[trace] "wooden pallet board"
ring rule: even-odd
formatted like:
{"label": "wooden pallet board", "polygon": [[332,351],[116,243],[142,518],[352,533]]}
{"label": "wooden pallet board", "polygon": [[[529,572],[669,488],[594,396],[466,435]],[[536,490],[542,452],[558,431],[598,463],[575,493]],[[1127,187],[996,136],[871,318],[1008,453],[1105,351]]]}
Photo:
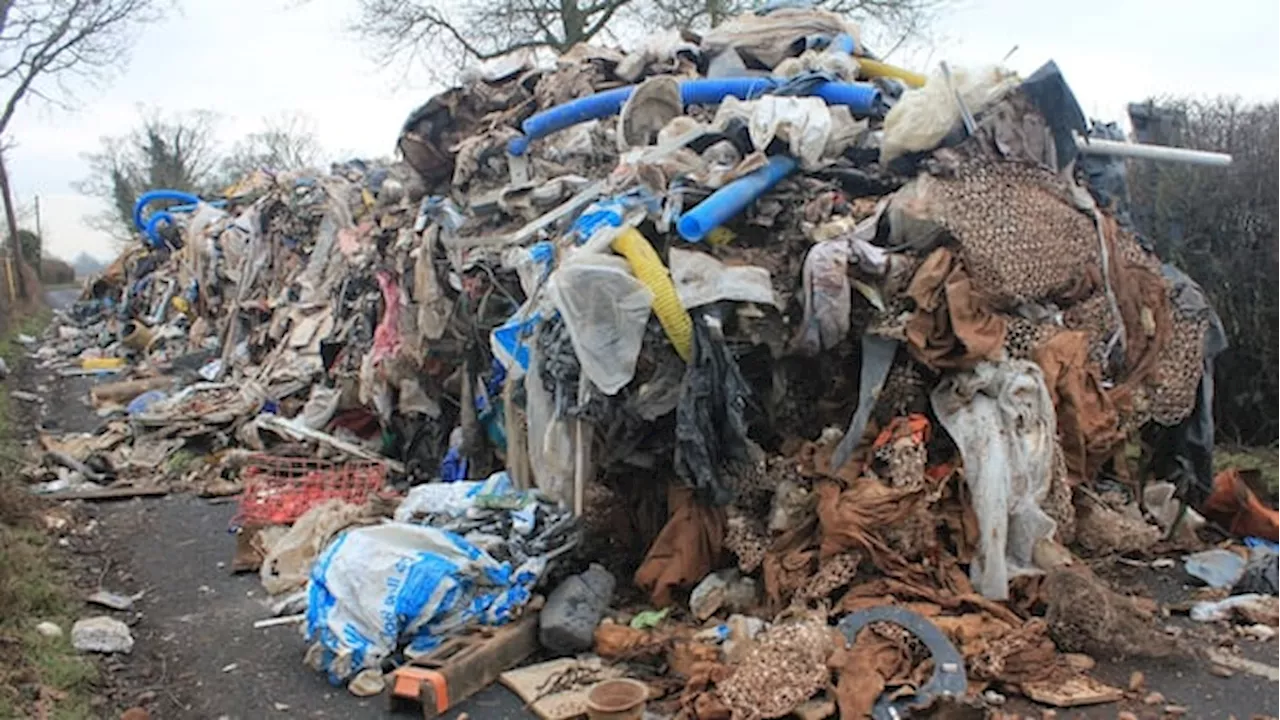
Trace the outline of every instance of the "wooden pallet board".
{"label": "wooden pallet board", "polygon": [[542,720],[569,720],[585,716],[587,695],[594,682],[568,691],[559,692],[539,698],[540,693],[551,678],[577,667],[597,671],[600,680],[623,677],[621,670],[608,667],[598,658],[561,658],[505,672],[499,677],[499,681],[523,700],[532,712]]}

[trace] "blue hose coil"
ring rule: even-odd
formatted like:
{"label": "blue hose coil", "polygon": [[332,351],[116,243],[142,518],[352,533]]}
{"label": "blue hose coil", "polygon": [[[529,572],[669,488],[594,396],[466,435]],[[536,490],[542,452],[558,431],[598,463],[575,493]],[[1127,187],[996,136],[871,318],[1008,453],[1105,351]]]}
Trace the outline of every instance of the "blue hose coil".
{"label": "blue hose coil", "polygon": [[796,169],[798,162],[790,156],[779,155],[770,158],[767,165],[722,187],[683,215],[677,223],[677,230],[681,237],[690,242],[700,242],[714,229],[741,213],[744,209]]}
{"label": "blue hose coil", "polygon": [[[532,115],[522,123],[523,135],[510,140],[507,147],[509,153],[516,156],[523,155],[532,141],[586,121],[608,117],[618,114],[637,86],[630,85],[575,99]],[[760,96],[784,84],[787,79],[770,77],[753,78],[713,78],[686,80],[680,83],[681,98],[684,105],[705,104],[717,104],[730,95],[744,100]],[[880,108],[880,92],[874,85],[866,83],[825,82],[817,86],[812,94],[831,104],[848,106],[853,114],[873,115]]]}
{"label": "blue hose coil", "polygon": [[194,204],[200,202],[200,198],[194,194],[182,191],[166,189],[146,191],[136,199],[133,212],[133,220],[136,227],[140,231],[145,230],[147,224],[144,220],[143,213],[146,207],[156,201],[173,201],[183,203]]}

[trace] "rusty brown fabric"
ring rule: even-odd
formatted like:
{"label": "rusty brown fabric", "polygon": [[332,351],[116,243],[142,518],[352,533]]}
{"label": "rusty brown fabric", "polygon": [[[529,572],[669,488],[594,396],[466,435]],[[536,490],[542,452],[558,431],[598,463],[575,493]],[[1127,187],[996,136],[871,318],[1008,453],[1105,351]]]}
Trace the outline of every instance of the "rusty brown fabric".
{"label": "rusty brown fabric", "polygon": [[835,694],[841,720],[859,720],[870,717],[875,702],[891,680],[910,670],[910,658],[898,643],[879,634],[869,626],[860,631],[851,647],[837,649],[828,660],[828,666],[838,674]]}
{"label": "rusty brown fabric", "polygon": [[1103,387],[1098,367],[1089,362],[1089,337],[1084,331],[1060,332],[1035,350],[1034,359],[1041,369],[1056,410],[1058,432],[1068,472],[1074,483],[1092,479],[1100,467],[1127,438],[1121,429],[1118,412]]}
{"label": "rusty brown fabric", "polygon": [[916,304],[916,311],[907,321],[905,329],[909,350],[917,360],[935,369],[969,368],[981,361],[997,359],[1001,353],[1008,327],[1004,318],[992,312],[986,300],[952,250],[944,247],[933,251],[916,272],[907,290],[909,296]]}
{"label": "rusty brown fabric", "polygon": [[725,514],[723,508],[701,505],[695,500],[692,489],[672,486],[668,491],[669,520],[650,547],[643,562],[632,578],[637,586],[650,592],[652,603],[657,607],[665,607],[672,603],[672,591],[679,587],[688,587],[700,581],[706,574],[720,566],[725,528]]}
{"label": "rusty brown fabric", "polygon": [[1255,536],[1277,541],[1280,537],[1280,514],[1262,502],[1243,480],[1239,470],[1233,468],[1218,473],[1213,480],[1213,490],[1201,508],[1206,517],[1222,525],[1238,536]]}
{"label": "rusty brown fabric", "polygon": [[[1126,349],[1126,375],[1123,379],[1126,386],[1133,387],[1150,379],[1157,366],[1160,350],[1169,340],[1172,334],[1172,311],[1167,295],[1166,283],[1162,277],[1158,260],[1142,251],[1131,235],[1120,230],[1113,217],[1104,216],[1103,227],[1112,262],[1112,285],[1125,327]],[[1090,270],[1101,278],[1101,269],[1095,267]]]}
{"label": "rusty brown fabric", "polygon": [[615,623],[601,623],[596,628],[594,635],[594,653],[607,660],[630,660],[661,655],[671,643],[672,637],[671,633],[661,633],[655,630],[642,630]]}
{"label": "rusty brown fabric", "polygon": [[964,572],[948,574],[947,587],[906,581],[888,577],[875,579],[851,587],[835,606],[836,611],[846,612],[884,604],[867,602],[867,598],[891,598],[895,603],[906,598],[923,600],[949,610],[969,608],[985,612],[1013,626],[1022,624],[1022,619],[1002,603],[985,598],[973,591]]}
{"label": "rusty brown fabric", "polygon": [[914,499],[921,494],[917,491],[891,488],[871,477],[864,477],[855,482],[849,489],[843,491],[834,482],[822,481],[815,484],[815,491],[818,497],[817,511],[821,533],[819,557],[826,558],[851,549],[865,550],[874,558],[890,551],[876,529],[891,527],[902,522],[916,511]]}
{"label": "rusty brown fabric", "polygon": [[774,613],[781,611],[796,592],[807,585],[818,568],[817,534],[818,530],[817,520],[812,518],[800,526],[782,534],[765,553],[762,565],[762,570],[768,609]]}

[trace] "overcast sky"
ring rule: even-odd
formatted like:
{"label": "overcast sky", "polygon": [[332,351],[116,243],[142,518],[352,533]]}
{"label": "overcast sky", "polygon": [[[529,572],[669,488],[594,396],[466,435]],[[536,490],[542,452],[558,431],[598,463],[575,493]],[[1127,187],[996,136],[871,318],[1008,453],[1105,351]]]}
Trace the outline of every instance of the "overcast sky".
{"label": "overcast sky", "polygon": [[[68,260],[83,250],[104,260],[114,255],[109,239],[88,228],[82,219],[103,209],[96,200],[77,195],[71,185],[88,173],[82,154],[99,149],[99,137],[127,133],[137,122],[140,103],[173,112],[208,108],[221,114],[220,136],[225,143],[259,128],[264,117],[297,111],[309,116],[329,156],[389,156],[404,116],[432,93],[424,78],[404,69],[380,70],[345,29],[356,12],[354,0],[316,0],[297,4],[283,0],[187,0],[177,15],[143,32],[127,71],[103,87],[80,89],[78,109],[73,112],[28,104],[13,123],[10,173],[20,207],[40,196],[46,249]],[[968,65],[996,63],[1017,45],[1008,65],[1025,76],[1048,59],[1056,59],[1087,115],[1122,121],[1126,102],[1164,94],[1235,95],[1258,100],[1274,100],[1280,92],[1280,13],[1278,0],[1239,0],[1218,4],[1177,0],[1127,0],[1052,4],[1022,0],[961,0],[947,11],[937,26],[938,45],[926,59]]]}

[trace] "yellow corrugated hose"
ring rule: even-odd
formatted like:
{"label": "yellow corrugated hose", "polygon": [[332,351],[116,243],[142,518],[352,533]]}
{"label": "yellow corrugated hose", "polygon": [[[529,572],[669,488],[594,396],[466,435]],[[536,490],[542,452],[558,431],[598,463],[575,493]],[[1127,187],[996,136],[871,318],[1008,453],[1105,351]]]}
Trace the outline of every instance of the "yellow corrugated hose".
{"label": "yellow corrugated hose", "polygon": [[628,228],[612,241],[612,249],[626,258],[637,279],[653,293],[653,309],[669,339],[679,356],[688,363],[692,357],[692,320],[679,298],[669,272],[648,240],[638,231],[633,228]]}
{"label": "yellow corrugated hose", "polygon": [[912,88],[921,88],[927,80],[924,75],[889,64],[867,58],[856,57],[861,74],[868,78],[885,77],[897,79]]}

